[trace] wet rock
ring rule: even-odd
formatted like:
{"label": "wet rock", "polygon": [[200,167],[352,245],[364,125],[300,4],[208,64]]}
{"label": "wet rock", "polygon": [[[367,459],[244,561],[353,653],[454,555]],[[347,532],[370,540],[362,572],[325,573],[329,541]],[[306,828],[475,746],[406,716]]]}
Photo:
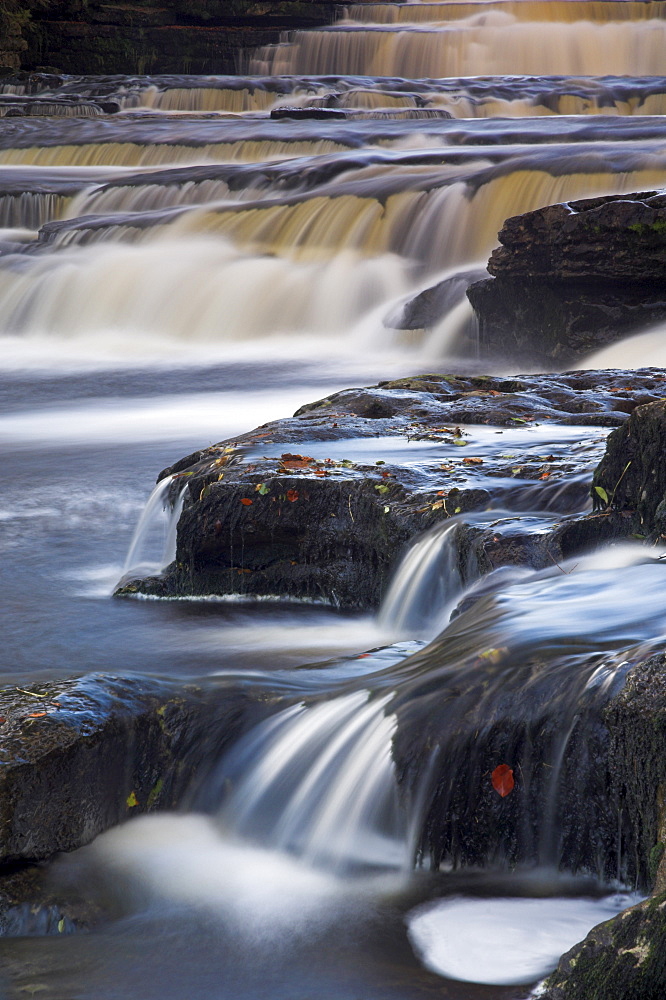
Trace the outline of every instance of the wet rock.
{"label": "wet rock", "polygon": [[666,296],[662,293],[666,268],[666,193],[652,192],[596,198],[550,206],[507,220],[498,236],[502,245],[492,253],[487,269],[494,277],[472,284],[467,294],[479,320],[481,348],[495,355],[528,357],[536,363],[568,364],[602,347],[666,318]]}
{"label": "wet rock", "polygon": [[287,107],[283,106],[278,108],[273,108],[270,113],[270,117],[274,119],[315,120],[344,119],[349,117],[348,112],[344,110],[325,107]]}
{"label": "wet rock", "polygon": [[219,759],[219,752],[236,737],[252,715],[250,696],[236,693],[205,697],[203,690],[193,685],[176,686],[142,678],[92,675],[74,680],[41,684],[25,690],[14,687],[0,690],[0,865],[50,858],[59,851],[71,851],[91,841],[99,833],[133,815],[157,809],[175,808],[205,770],[207,761]]}
{"label": "wet rock", "polygon": [[634,409],[627,423],[609,436],[605,454],[595,473],[591,492],[595,504],[602,509],[612,508],[627,513],[631,518],[633,531],[642,536],[653,536],[655,540],[663,541],[666,536],[666,402],[661,400],[640,406]]}
{"label": "wet rock", "polygon": [[561,958],[556,971],[547,981],[545,991],[539,995],[545,1000],[662,1000],[666,990],[666,893],[662,893],[625,911],[616,917],[593,928],[582,943],[575,946]]}
{"label": "wet rock", "polygon": [[475,269],[457,273],[424,290],[408,300],[385,317],[384,325],[390,328],[407,330],[426,329],[433,327],[445,317],[456,303],[462,300],[469,286],[486,275],[484,270]]}
{"label": "wet rock", "polygon": [[[436,641],[410,659],[410,674],[402,688],[396,706],[398,725],[393,750],[404,795],[410,799],[427,787],[420,851],[436,865],[475,866],[546,863],[605,880],[615,879],[648,891],[655,885],[664,892],[666,837],[666,659],[662,653],[634,663],[620,692],[575,698],[575,711],[566,705],[573,678],[566,666],[558,673],[547,666],[553,651],[523,653],[518,647],[475,650],[470,661],[464,643],[465,620],[447,630],[445,644]],[[511,761],[520,792],[504,800],[495,794],[488,777],[498,763]],[[492,623],[497,610],[481,586],[476,606],[465,608],[467,626],[471,616]],[[446,668],[453,656],[457,665],[453,675]]]}
{"label": "wet rock", "polygon": [[[258,3],[254,0],[161,0],[160,4],[103,2],[99,0],[41,0],[37,5],[29,0],[11,0],[17,13],[5,16],[12,33],[5,31],[0,60],[9,70],[21,69],[32,71],[46,65],[63,73],[125,74],[149,72],[215,74],[236,72],[240,50],[278,42],[282,32],[290,29],[326,24],[332,19],[338,5],[330,0],[273,0],[269,3]],[[25,18],[29,8],[33,18]]]}
{"label": "wet rock", "polygon": [[100,923],[104,917],[101,908],[89,898],[73,887],[54,886],[51,867],[45,864],[27,864],[6,870],[0,874],[0,937],[37,937],[62,934],[91,929]]}
{"label": "wet rock", "polygon": [[[625,422],[629,410],[640,401],[661,396],[666,375],[650,371],[632,375],[632,391],[621,372],[582,372],[549,376],[491,377],[430,374],[344,391],[300,408],[293,418],[275,421],[237,438],[187,456],[159,475],[173,475],[172,496],[185,489],[185,501],[178,527],[176,559],[160,577],[124,580],[116,593],[123,597],[145,592],[160,597],[209,594],[291,598],[355,609],[377,608],[402,549],[417,535],[454,516],[494,507],[567,513],[583,507],[602,438],[581,431],[593,449],[573,455],[568,445],[538,453],[503,452],[501,435],[493,455],[474,455],[480,425],[521,428],[536,420],[601,428]],[[510,542],[504,531],[469,529],[484,552],[480,571],[517,559],[532,567],[548,565],[597,542],[628,534],[625,515],[569,518],[551,523],[546,534],[528,541],[520,524]],[[432,443],[434,450],[418,461],[387,455],[393,439],[399,444],[413,439]],[[364,446],[368,459],[332,457],[332,443],[353,439],[378,439],[376,449]]]}
{"label": "wet rock", "polygon": [[644,193],[607,196],[548,206],[507,220],[499,234],[501,246],[493,251],[488,266],[489,272],[496,277],[513,276],[567,279],[572,278],[603,278],[633,281],[663,280],[666,270],[666,193],[658,191]]}

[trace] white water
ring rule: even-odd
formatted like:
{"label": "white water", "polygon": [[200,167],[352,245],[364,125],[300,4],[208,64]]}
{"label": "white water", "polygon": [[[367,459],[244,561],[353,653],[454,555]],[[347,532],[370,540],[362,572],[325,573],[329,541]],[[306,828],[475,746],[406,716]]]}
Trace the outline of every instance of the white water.
{"label": "white water", "polygon": [[666,325],[659,325],[646,331],[627,338],[610,345],[596,352],[580,363],[580,367],[591,370],[605,368],[629,369],[643,367],[654,367],[661,368],[666,367]]}
{"label": "white water", "polygon": [[187,486],[186,479],[173,503],[169,499],[169,493],[173,483],[173,477],[165,477],[156,486],[147,501],[132,538],[123,569],[123,577],[133,571],[135,575],[154,575],[162,570],[172,562],[176,554],[177,525],[184,503]]}
{"label": "white water", "polygon": [[494,985],[528,983],[552,971],[561,955],[583,939],[592,927],[613,917],[626,908],[640,901],[640,896],[618,893],[598,899],[570,898],[501,898],[492,900],[457,898],[442,900],[419,907],[407,916],[408,932],[414,950],[427,968],[451,979]]}
{"label": "white water", "polygon": [[275,849],[293,853],[309,864],[342,872],[355,865],[407,870],[412,860],[405,816],[399,806],[390,745],[396,721],[384,712],[391,695],[373,698],[363,690],[311,706],[297,705],[277,714],[250,734],[233,753],[231,768],[233,774],[235,758],[245,765],[220,816],[223,827],[237,836],[268,843]]}
{"label": "white water", "polygon": [[379,614],[379,624],[388,630],[394,630],[397,635],[435,635],[443,628],[462,591],[462,580],[458,565],[458,524],[454,521],[427,532],[413,543],[403,557],[393,576],[391,584],[383,600]]}

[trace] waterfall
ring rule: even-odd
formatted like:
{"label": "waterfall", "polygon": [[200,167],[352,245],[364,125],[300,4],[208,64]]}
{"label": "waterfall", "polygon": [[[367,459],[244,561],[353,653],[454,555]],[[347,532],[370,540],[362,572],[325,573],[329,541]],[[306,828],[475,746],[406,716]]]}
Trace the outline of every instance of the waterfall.
{"label": "waterfall", "polygon": [[[347,19],[328,29],[294,32],[290,43],[266,48],[249,61],[250,72],[261,74],[337,74],[413,78],[444,78],[489,75],[660,76],[664,68],[661,55],[666,37],[666,24],[660,19],[661,5],[646,5],[650,19],[626,20],[623,11],[617,20],[607,19],[618,11],[618,5],[591,4],[548,3],[538,5],[542,19],[530,19],[535,13],[535,4],[492,5],[451,5],[442,18],[443,5],[403,5],[397,22],[387,5],[369,5],[359,24]],[[402,22],[412,17],[412,8],[417,11],[412,24]]]}
{"label": "waterfall", "polygon": [[187,480],[179,489],[175,500],[170,499],[175,477],[165,477],[156,485],[146,503],[132,537],[124,564],[122,578],[125,579],[131,572],[135,575],[153,575],[158,573],[175,559],[176,552],[177,527],[186,496]]}
{"label": "waterfall", "polygon": [[437,527],[426,533],[410,546],[394,573],[389,589],[382,602],[378,617],[380,626],[397,634],[435,635],[443,628],[462,591],[462,579],[459,567],[458,538],[459,525],[456,520]]}
{"label": "waterfall", "polygon": [[240,742],[224,765],[225,778],[233,788],[220,814],[221,825],[229,832],[299,856],[310,865],[330,868],[339,873],[359,866],[407,870],[412,861],[406,814],[398,800],[391,746],[396,721],[386,710],[392,694],[373,698],[367,690],[361,690],[310,706],[299,704],[278,713]]}

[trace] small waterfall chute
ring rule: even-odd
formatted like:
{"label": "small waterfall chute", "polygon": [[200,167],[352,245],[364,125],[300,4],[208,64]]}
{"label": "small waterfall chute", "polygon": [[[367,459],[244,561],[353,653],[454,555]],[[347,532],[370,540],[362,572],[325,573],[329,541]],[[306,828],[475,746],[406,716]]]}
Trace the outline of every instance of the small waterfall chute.
{"label": "small waterfall chute", "polygon": [[386,711],[393,693],[374,698],[364,689],[310,706],[300,704],[287,708],[258,727],[239,743],[225,764],[225,777],[231,777],[233,790],[220,812],[220,822],[228,832],[298,856],[315,867],[324,867],[339,872],[358,867],[408,870],[411,860],[407,820],[398,800],[391,746],[396,720]]}
{"label": "small waterfall chute", "polygon": [[453,607],[461,594],[463,583],[458,563],[458,540],[459,522],[447,522],[427,532],[412,544],[399,564],[379,611],[379,625],[399,634],[413,633],[421,635],[425,632],[434,635],[443,628]]}
{"label": "small waterfall chute", "polygon": [[178,492],[174,501],[172,492],[174,477],[170,476],[163,479],[156,485],[146,503],[133,534],[124,564],[122,579],[126,578],[130,573],[146,575],[153,575],[160,572],[175,558],[178,521],[184,504],[187,480]]}

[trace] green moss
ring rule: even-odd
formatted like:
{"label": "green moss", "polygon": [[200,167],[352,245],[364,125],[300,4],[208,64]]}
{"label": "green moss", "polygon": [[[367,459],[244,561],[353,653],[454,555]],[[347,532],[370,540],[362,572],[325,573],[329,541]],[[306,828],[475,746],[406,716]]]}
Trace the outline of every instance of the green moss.
{"label": "green moss", "polygon": [[163,779],[159,778],[151,790],[147,800],[147,806],[148,810],[154,808],[162,792],[164,785]]}
{"label": "green moss", "polygon": [[648,867],[650,879],[654,883],[661,860],[664,854],[665,846],[663,842],[657,842],[650,851],[648,862]]}

